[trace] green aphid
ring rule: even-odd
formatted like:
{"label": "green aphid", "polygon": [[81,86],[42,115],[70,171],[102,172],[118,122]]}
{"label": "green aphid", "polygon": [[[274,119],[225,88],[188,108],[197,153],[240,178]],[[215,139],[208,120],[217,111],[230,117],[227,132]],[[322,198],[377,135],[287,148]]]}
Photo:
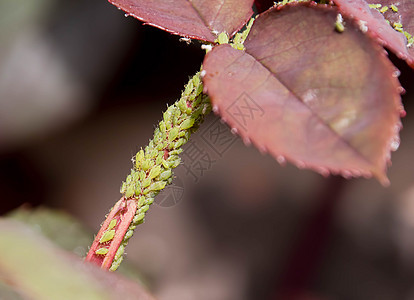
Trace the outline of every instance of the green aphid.
{"label": "green aphid", "polygon": [[144,188],[148,187],[151,183],[151,179],[149,178],[145,178],[142,182],[142,188]]}
{"label": "green aphid", "polygon": [[133,219],[132,223],[138,225],[142,223],[142,220],[138,221],[138,215],[135,215]]}
{"label": "green aphid", "polygon": [[116,226],[117,222],[117,219],[112,219],[109,224],[107,230],[111,230],[112,229]]}
{"label": "green aphid", "polygon": [[403,25],[402,24],[398,22],[394,22],[393,25],[394,28],[402,28]]}
{"label": "green aphid", "polygon": [[114,262],[118,260],[119,259],[121,259],[125,249],[125,246],[122,244],[121,244],[116,253],[114,258]]}
{"label": "green aphid", "polygon": [[188,141],[191,135],[192,134],[188,131],[184,131],[184,134],[180,136],[184,138]]}
{"label": "green aphid", "polygon": [[154,198],[153,197],[149,197],[149,199],[148,197],[145,203],[147,204],[145,205],[150,205],[154,202]]}
{"label": "green aphid", "polygon": [[157,191],[161,190],[166,186],[166,182],[164,181],[157,181],[159,182],[154,182],[154,183],[150,185],[149,190],[152,191]]}
{"label": "green aphid", "polygon": [[163,117],[165,124],[167,130],[171,125],[170,126],[172,117],[171,114],[171,107],[170,107],[164,112]]}
{"label": "green aphid", "polygon": [[246,27],[246,30],[242,32],[242,41],[243,43],[246,39],[255,20],[254,18],[251,18],[249,22]]}
{"label": "green aphid", "polygon": [[170,168],[169,163],[167,160],[163,159],[162,162],[162,164],[165,169],[169,169]]}
{"label": "green aphid", "polygon": [[147,159],[143,161],[142,166],[142,170],[147,171],[151,166],[151,164],[152,160],[148,159]]}
{"label": "green aphid", "polygon": [[149,174],[149,178],[152,179],[156,178],[161,172],[162,170],[161,166],[157,165],[155,166],[151,169],[151,170]]}
{"label": "green aphid", "polygon": [[170,142],[176,139],[179,133],[179,128],[177,127],[175,127],[171,129],[169,133],[169,137],[168,138]]}
{"label": "green aphid", "polygon": [[162,142],[158,143],[157,142],[157,146],[156,148],[159,152],[160,151],[165,148],[164,147],[164,146]]}
{"label": "green aphid", "polygon": [[184,93],[183,91],[183,96],[186,97],[188,97],[191,93],[193,89],[194,86],[193,85],[192,81],[189,81],[189,82],[185,88]]}
{"label": "green aphid", "polygon": [[[193,107],[198,106],[201,102],[203,99],[203,95],[198,95],[195,99],[193,103]],[[195,116],[196,115],[192,114],[192,117],[195,118]],[[200,109],[199,107],[198,109]]]}
{"label": "green aphid", "polygon": [[122,262],[123,261],[123,257],[121,257],[117,260],[114,260],[112,263],[111,268],[110,266],[109,271],[113,272],[117,270]]}
{"label": "green aphid", "polygon": [[192,77],[192,81],[194,86],[198,86],[201,82],[200,83],[200,78],[198,74],[197,74]]}
{"label": "green aphid", "polygon": [[104,243],[109,241],[113,239],[115,235],[115,230],[112,229],[112,230],[105,231],[100,239],[100,243]]}
{"label": "green aphid", "polygon": [[340,33],[344,32],[345,28],[342,16],[341,14],[338,14],[336,19],[335,26],[336,31]]}
{"label": "green aphid", "polygon": [[137,182],[137,184],[135,186],[135,191],[134,189],[135,196],[139,196],[142,192],[142,190],[139,182]]}
{"label": "green aphid", "polygon": [[100,248],[95,251],[95,254],[100,255],[106,255],[109,251],[109,249],[102,247],[104,248]]}
{"label": "green aphid", "polygon": [[180,138],[184,137],[187,130],[181,130],[178,135],[178,138]]}
{"label": "green aphid", "polygon": [[159,127],[156,127],[154,130],[154,137],[153,139],[155,144],[157,144],[158,143],[161,136],[161,133]]}
{"label": "green aphid", "polygon": [[144,152],[142,149],[138,152],[137,153],[135,157],[135,167],[139,170],[141,167],[142,163],[144,159]]}
{"label": "green aphid", "polygon": [[369,7],[372,8],[376,9],[381,8],[382,5],[380,4],[369,4]]}
{"label": "green aphid", "polygon": [[183,151],[183,149],[181,148],[177,149],[176,149],[169,152],[169,156],[170,155],[168,159],[169,161],[174,160],[178,157],[178,155],[182,153]]}
{"label": "green aphid", "polygon": [[192,118],[196,119],[202,114],[203,114],[204,109],[202,108],[204,107],[198,107],[197,109],[193,111],[192,116]]}
{"label": "green aphid", "polygon": [[237,50],[241,50],[241,51],[245,50],[244,45],[240,43],[235,44],[237,43],[233,44],[232,47]]}
{"label": "green aphid", "polygon": [[203,84],[199,84],[197,87],[196,92],[197,97],[199,95],[203,92]]}
{"label": "green aphid", "polygon": [[185,120],[181,123],[180,128],[181,130],[185,130],[190,128],[194,125],[194,121],[196,121],[192,118],[190,118]]}
{"label": "green aphid", "polygon": [[159,150],[156,149],[152,150],[150,154],[150,158],[152,159],[156,158],[157,154],[158,156],[158,151]]}
{"label": "green aphid", "polygon": [[181,138],[175,143],[173,148],[175,149],[179,148],[185,143],[185,139]]}
{"label": "green aphid", "polygon": [[381,13],[384,13],[389,9],[388,6],[383,6],[380,10]]}
{"label": "green aphid", "polygon": [[139,213],[138,216],[137,214],[135,218],[134,216],[134,221],[135,223],[139,222],[143,220],[145,216],[145,213]]}
{"label": "green aphid", "polygon": [[144,213],[148,211],[149,207],[149,205],[146,205],[144,206],[139,209],[139,213]]}
{"label": "green aphid", "polygon": [[160,131],[163,133],[166,131],[166,128],[164,120],[163,122],[162,120],[159,124]]}
{"label": "green aphid", "polygon": [[181,160],[180,158],[175,159],[177,160],[173,160],[169,162],[169,168],[174,168],[178,166],[180,164]]}
{"label": "green aphid", "polygon": [[182,112],[185,113],[187,108],[186,100],[183,97],[177,104],[177,105]]}
{"label": "green aphid", "polygon": [[134,185],[130,184],[130,186],[129,184],[125,193],[125,197],[127,198],[131,198],[135,193]]}
{"label": "green aphid", "polygon": [[132,176],[130,175],[128,175],[126,179],[126,184],[129,185],[132,181]]}
{"label": "green aphid", "polygon": [[393,4],[389,7],[391,8],[393,12],[398,12],[398,7]]}
{"label": "green aphid", "polygon": [[141,147],[141,151],[140,149],[135,156],[135,160],[136,162],[140,162],[141,163],[144,159],[145,155],[144,150],[143,151]]}
{"label": "green aphid", "polygon": [[124,239],[130,239],[132,236],[134,232],[133,230],[128,230],[124,236]]}
{"label": "green aphid", "polygon": [[408,43],[409,43],[413,44],[412,43],[413,38],[411,34],[405,31],[403,32],[408,41]]}
{"label": "green aphid", "polygon": [[146,195],[144,195],[148,198],[146,199],[150,198],[153,198],[160,192],[158,191],[148,191]]}
{"label": "green aphid", "polygon": [[233,44],[241,44],[242,40],[242,36],[241,33],[236,33],[236,34],[233,39]]}
{"label": "green aphid", "polygon": [[228,44],[229,40],[229,38],[226,32],[222,32],[218,35],[217,42],[220,44]]}
{"label": "green aphid", "polygon": [[133,170],[132,169],[131,173],[133,180],[133,182],[135,182],[139,181],[139,172],[137,172]]}
{"label": "green aphid", "polygon": [[175,115],[173,118],[173,126],[177,126],[180,122],[181,119],[180,116]]}
{"label": "green aphid", "polygon": [[143,178],[144,180],[146,176],[146,172],[142,170],[141,172],[140,170],[139,177],[142,182]]}
{"label": "green aphid", "polygon": [[156,165],[161,165],[162,163],[164,153],[163,155],[163,153],[159,153],[159,154],[156,159]]}
{"label": "green aphid", "polygon": [[125,182],[123,182],[121,188],[120,189],[120,193],[123,194],[127,191],[126,190],[127,186]]}
{"label": "green aphid", "polygon": [[146,198],[145,196],[141,196],[138,201],[137,206],[140,207],[146,202]]}
{"label": "green aphid", "polygon": [[192,111],[192,109],[191,104],[189,108],[188,105],[186,109],[186,114],[189,115],[191,115]]}

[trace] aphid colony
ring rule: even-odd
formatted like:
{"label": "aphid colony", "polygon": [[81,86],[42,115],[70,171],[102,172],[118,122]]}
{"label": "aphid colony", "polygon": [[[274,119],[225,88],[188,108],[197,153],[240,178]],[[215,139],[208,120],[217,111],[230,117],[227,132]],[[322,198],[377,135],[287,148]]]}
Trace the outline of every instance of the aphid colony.
{"label": "aphid colony", "polygon": [[168,184],[172,183],[173,175],[172,169],[178,166],[181,160],[178,155],[183,151],[182,147],[189,139],[191,134],[199,125],[206,114],[210,112],[211,108],[208,97],[202,94],[203,88],[199,72],[189,80],[179,100],[164,112],[163,119],[155,130],[153,140],[150,140],[148,146],[138,152],[133,159],[134,165],[122,186],[120,192],[124,195],[113,208],[101,228],[86,258],[87,262],[91,260],[105,269],[116,270],[122,261],[125,247],[131,237],[136,226],[143,223],[147,210],[154,201],[154,197]]}

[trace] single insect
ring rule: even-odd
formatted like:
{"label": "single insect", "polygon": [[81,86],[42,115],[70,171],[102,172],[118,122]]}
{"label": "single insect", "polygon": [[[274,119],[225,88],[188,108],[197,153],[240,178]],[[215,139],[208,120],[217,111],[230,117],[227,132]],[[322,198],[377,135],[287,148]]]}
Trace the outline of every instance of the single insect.
{"label": "single insect", "polygon": [[336,20],[335,24],[335,28],[337,31],[341,33],[344,32],[345,28],[343,18],[341,14],[338,14]]}
{"label": "single insect", "polygon": [[383,6],[380,10],[381,13],[386,13],[384,12],[388,11],[389,7],[388,9],[388,6]]}

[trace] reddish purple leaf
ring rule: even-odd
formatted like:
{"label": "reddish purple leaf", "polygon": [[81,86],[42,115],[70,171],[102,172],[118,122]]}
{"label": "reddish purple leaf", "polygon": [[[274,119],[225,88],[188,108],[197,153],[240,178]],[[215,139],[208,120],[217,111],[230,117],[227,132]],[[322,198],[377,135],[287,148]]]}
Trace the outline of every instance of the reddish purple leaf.
{"label": "reddish purple leaf", "polygon": [[298,166],[311,168],[325,175],[331,172],[349,176],[375,176],[384,184],[388,183],[386,171],[391,149],[398,147],[400,123],[399,115],[403,112],[399,94],[401,88],[395,76],[395,69],[389,61],[381,47],[363,34],[350,20],[346,20],[348,29],[342,33],[336,32],[334,28],[337,10],[331,7],[296,5],[278,9],[272,9],[261,15],[256,21],[245,44],[246,52],[236,50],[228,45],[216,46],[206,57],[204,63],[204,82],[214,108],[231,127],[240,134],[246,143],[252,142],[261,150],[270,152],[281,163],[287,158]]}
{"label": "reddish purple leaf", "polygon": [[175,34],[190,38],[198,39],[213,42],[216,38],[218,33],[225,31],[231,36],[243,27],[253,13],[252,8],[254,0],[151,0],[108,0],[113,4],[124,11],[128,14],[146,23]]}
{"label": "reddish purple leaf", "polygon": [[[412,47],[408,48],[405,36],[401,33],[395,30],[385,21],[384,17],[381,13],[374,9],[369,8],[368,3],[364,0],[334,0],[336,6],[337,4],[342,15],[353,18],[360,24],[360,28],[365,31],[366,28],[368,34],[395,53],[400,58],[407,61],[410,66],[414,68],[414,51]],[[402,24],[406,23],[406,30],[412,34],[413,34],[414,24],[413,15],[414,3],[412,0],[408,0],[402,3],[401,7],[405,20]],[[374,1],[371,3],[381,3],[381,1]],[[384,3],[391,3],[391,1],[384,1]]]}

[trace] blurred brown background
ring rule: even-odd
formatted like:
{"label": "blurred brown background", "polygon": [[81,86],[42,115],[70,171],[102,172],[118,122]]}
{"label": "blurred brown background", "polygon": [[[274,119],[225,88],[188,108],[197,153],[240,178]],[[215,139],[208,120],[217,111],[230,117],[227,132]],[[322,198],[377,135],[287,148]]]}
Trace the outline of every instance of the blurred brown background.
{"label": "blurred brown background", "polygon": [[[325,179],[318,175],[289,165],[281,167],[271,157],[261,155],[256,149],[245,147],[238,138],[196,182],[183,167],[179,167],[177,179],[183,192],[177,204],[169,207],[155,204],[129,244],[127,260],[138,268],[147,279],[154,294],[161,299],[414,299],[414,117],[414,72],[393,58],[402,72],[400,79],[407,92],[402,98],[407,110],[400,149],[392,155],[393,165],[388,172],[392,186],[386,189],[373,179],[346,180],[335,177]],[[120,198],[119,187],[131,167],[130,157],[147,142],[167,103],[174,103],[188,77],[198,70],[204,55],[198,43],[186,44],[177,37],[148,26],[128,17],[104,0],[72,1],[46,0],[0,0],[0,212],[4,214],[26,202],[34,206],[42,204],[69,212],[83,222],[92,232],[96,232],[107,211]],[[216,117],[210,116],[199,132],[215,124]],[[202,144],[202,133],[196,133],[194,141]]]}

